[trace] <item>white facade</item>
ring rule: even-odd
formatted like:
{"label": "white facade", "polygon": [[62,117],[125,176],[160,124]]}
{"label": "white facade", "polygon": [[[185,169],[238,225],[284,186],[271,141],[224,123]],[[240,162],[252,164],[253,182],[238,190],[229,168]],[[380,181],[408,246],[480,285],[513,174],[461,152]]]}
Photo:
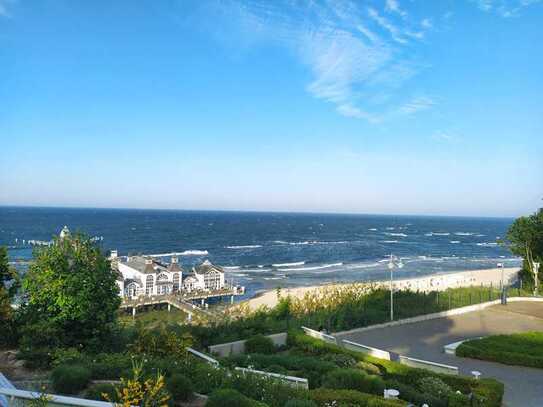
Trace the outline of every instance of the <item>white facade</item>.
{"label": "white facade", "polygon": [[193,267],[190,273],[186,273],[181,269],[175,256],[171,258],[171,263],[167,264],[150,257],[138,256],[118,257],[116,251],[112,251],[111,259],[113,267],[117,269],[119,273],[118,283],[121,295],[127,297],[132,298],[144,295],[148,296],[170,294],[179,292],[212,291],[223,289],[225,284],[224,270],[206,260],[200,265]]}

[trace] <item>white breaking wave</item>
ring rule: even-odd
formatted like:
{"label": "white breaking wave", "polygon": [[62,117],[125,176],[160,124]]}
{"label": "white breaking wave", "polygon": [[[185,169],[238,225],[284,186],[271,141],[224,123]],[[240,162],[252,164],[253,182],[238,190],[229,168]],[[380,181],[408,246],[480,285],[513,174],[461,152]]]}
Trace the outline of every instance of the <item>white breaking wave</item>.
{"label": "white breaking wave", "polygon": [[393,230],[396,228],[394,227],[386,227],[386,230]]}
{"label": "white breaking wave", "polygon": [[377,231],[379,229],[375,228],[371,228],[367,230],[373,231]]}
{"label": "white breaking wave", "polygon": [[332,267],[336,267],[344,265],[341,261],[340,263],[326,264],[326,265],[310,267],[298,268],[294,268],[280,269],[278,270],[284,272],[293,271],[308,271],[324,269]]}
{"label": "white breaking wave", "polygon": [[244,249],[259,248],[263,246],[261,245],[240,245],[236,246],[228,246],[225,248],[232,249]]}
{"label": "white breaking wave", "polygon": [[273,267],[280,267],[297,266],[304,265],[305,263],[305,261],[302,261],[300,262],[284,263],[272,264]]}
{"label": "white breaking wave", "polygon": [[458,236],[470,236],[475,234],[471,232],[470,232],[455,232],[454,234]]}
{"label": "white breaking wave", "polygon": [[488,247],[493,247],[498,245],[498,243],[494,242],[484,242],[480,243],[476,243],[477,246]]}
{"label": "white breaking wave", "polygon": [[195,255],[193,256],[207,255],[209,254],[207,250],[187,250],[180,253],[179,254],[179,255],[184,256],[188,256]]}
{"label": "white breaking wave", "polygon": [[425,236],[448,236],[451,234],[447,232],[429,232],[431,233],[426,233]]}
{"label": "white breaking wave", "polygon": [[461,242],[459,241],[450,241],[451,244],[458,244]]}
{"label": "white breaking wave", "polygon": [[398,240],[383,240],[385,241],[381,241],[381,243],[399,243]]}
{"label": "white breaking wave", "polygon": [[240,266],[224,266],[223,269],[228,270],[236,270],[240,269]]}
{"label": "white breaking wave", "polygon": [[391,236],[403,237],[407,237],[407,235],[403,233],[385,233],[386,235]]}
{"label": "white breaking wave", "polygon": [[273,241],[273,243],[278,244],[288,244],[288,242],[280,240],[275,240],[277,241]]}

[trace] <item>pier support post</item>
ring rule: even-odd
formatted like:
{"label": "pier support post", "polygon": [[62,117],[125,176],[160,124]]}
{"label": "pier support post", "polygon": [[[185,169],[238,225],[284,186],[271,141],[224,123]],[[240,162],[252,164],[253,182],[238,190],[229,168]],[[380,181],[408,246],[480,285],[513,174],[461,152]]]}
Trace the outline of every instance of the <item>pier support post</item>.
{"label": "pier support post", "polygon": [[132,310],[132,314],[133,318],[135,318],[136,312],[136,307],[133,307]]}
{"label": "pier support post", "polygon": [[233,294],[230,298],[230,303],[233,304],[234,302],[234,298]]}
{"label": "pier support post", "polygon": [[187,316],[188,323],[189,322],[191,322],[192,318],[192,313],[189,312]]}
{"label": "pier support post", "polygon": [[169,313],[171,310],[171,305],[169,302],[167,307],[168,311]]}
{"label": "pier support post", "polygon": [[204,306],[205,304],[205,300],[203,297],[201,300],[201,305]]}

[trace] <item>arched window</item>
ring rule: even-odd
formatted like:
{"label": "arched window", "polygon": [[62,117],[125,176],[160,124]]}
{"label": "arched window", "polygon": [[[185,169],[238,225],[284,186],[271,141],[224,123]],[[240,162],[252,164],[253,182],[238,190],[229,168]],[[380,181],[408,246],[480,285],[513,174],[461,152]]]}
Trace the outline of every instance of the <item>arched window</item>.
{"label": "arched window", "polygon": [[167,274],[163,273],[162,273],[158,275],[157,280],[158,281],[168,281],[169,278],[168,278]]}
{"label": "arched window", "polygon": [[129,297],[135,297],[137,293],[137,287],[136,283],[132,282],[126,288],[126,295]]}
{"label": "arched window", "polygon": [[146,287],[145,291],[147,295],[153,295],[154,281],[153,275],[148,275],[146,278]]}

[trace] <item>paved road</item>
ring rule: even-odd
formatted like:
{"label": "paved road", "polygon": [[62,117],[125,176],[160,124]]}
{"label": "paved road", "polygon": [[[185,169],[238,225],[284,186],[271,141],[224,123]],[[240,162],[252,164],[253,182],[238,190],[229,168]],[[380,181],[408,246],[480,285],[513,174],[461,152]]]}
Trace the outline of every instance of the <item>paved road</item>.
{"label": "paved road", "polygon": [[470,374],[474,369],[482,372],[483,376],[496,378],[505,384],[504,405],[510,407],[543,407],[543,369],[510,366],[458,357],[443,353],[443,346],[463,339],[482,336],[530,331],[543,331],[543,302],[514,302],[506,306],[498,305],[482,310],[454,316],[398,326],[336,335],[342,339],[347,339],[360,343],[408,356],[458,366],[461,374]]}

